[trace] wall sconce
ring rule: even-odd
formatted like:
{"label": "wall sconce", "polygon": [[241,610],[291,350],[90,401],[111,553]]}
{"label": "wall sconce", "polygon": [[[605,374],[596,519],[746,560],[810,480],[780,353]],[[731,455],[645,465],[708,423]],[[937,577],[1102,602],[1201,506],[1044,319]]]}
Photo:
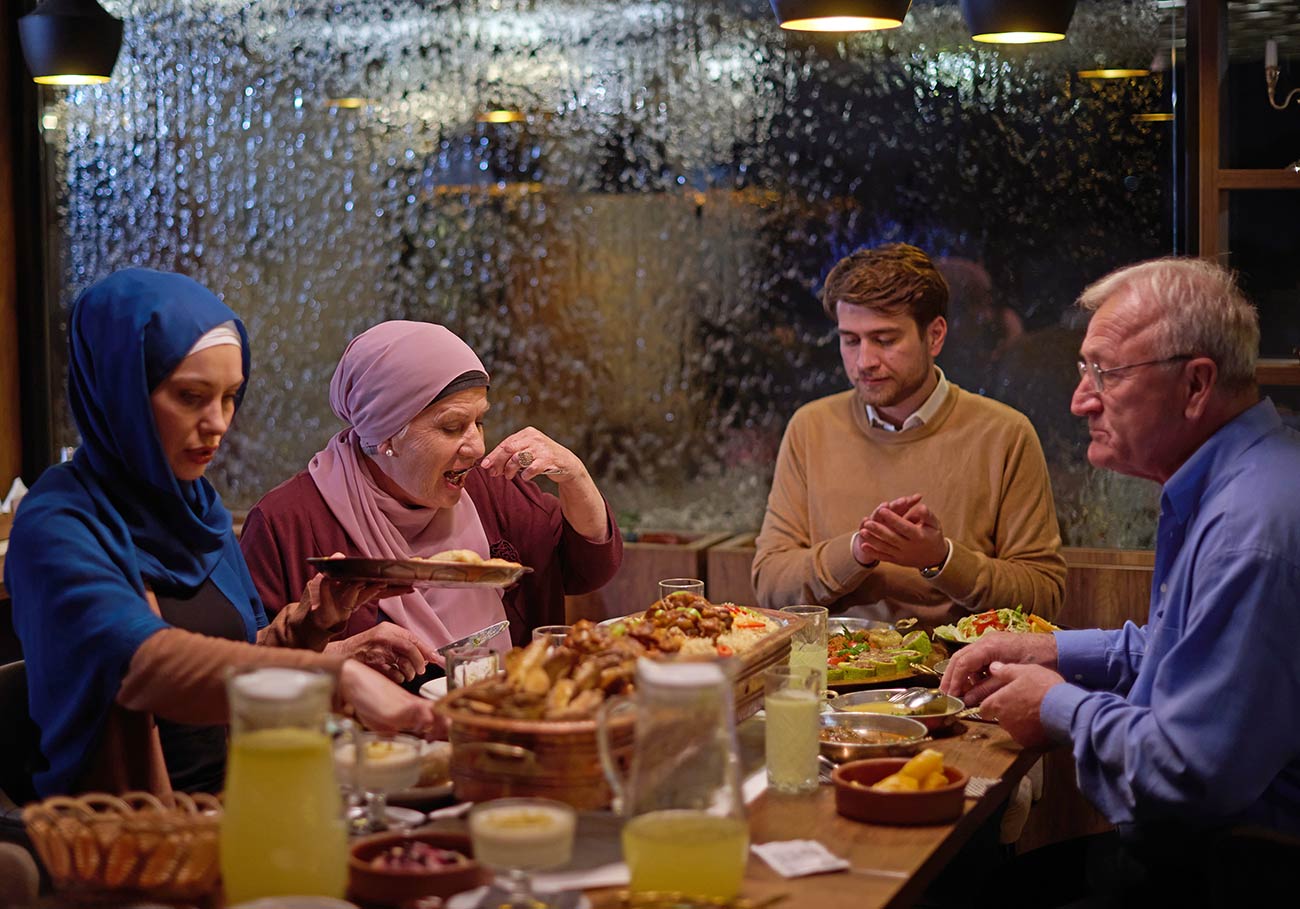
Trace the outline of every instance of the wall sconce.
{"label": "wall sconce", "polygon": [[1300,94],[1300,88],[1294,89],[1286,95],[1283,101],[1279,103],[1275,98],[1275,93],[1279,77],[1279,71],[1277,51],[1277,41],[1268,39],[1265,50],[1265,72],[1269,103],[1273,108],[1281,110],[1287,107],[1295,97]]}
{"label": "wall sconce", "polygon": [[971,31],[973,40],[977,42],[1019,44],[1058,41],[1064,39],[1076,5],[1075,0],[961,0],[960,6],[963,16]]}
{"label": "wall sconce", "polygon": [[781,28],[798,31],[846,32],[892,29],[901,26],[912,0],[771,0],[771,5]]}
{"label": "wall sconce", "polygon": [[18,20],[20,40],[24,57],[35,82],[43,84],[64,85],[104,83],[109,80],[121,46],[124,23],[103,9],[95,0],[43,0],[36,9]]}

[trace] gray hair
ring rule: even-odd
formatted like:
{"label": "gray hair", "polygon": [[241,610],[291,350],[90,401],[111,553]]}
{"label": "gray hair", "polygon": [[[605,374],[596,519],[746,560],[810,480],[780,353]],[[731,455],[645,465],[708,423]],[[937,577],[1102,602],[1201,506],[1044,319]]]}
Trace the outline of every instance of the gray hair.
{"label": "gray hair", "polygon": [[1077,301],[1080,308],[1092,313],[1117,294],[1134,297],[1141,312],[1151,320],[1155,342],[1153,357],[1170,357],[1187,354],[1209,357],[1218,367],[1218,384],[1230,392],[1254,387],[1259,337],[1258,313],[1239,290],[1232,272],[1206,259],[1169,257],[1123,267],[1088,286]]}

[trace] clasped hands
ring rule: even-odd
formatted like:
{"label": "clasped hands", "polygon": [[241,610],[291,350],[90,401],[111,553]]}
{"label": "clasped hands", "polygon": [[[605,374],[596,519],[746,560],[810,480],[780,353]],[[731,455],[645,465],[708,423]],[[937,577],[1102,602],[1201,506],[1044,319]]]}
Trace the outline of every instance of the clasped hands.
{"label": "clasped hands", "polygon": [[864,517],[854,538],[853,555],[858,562],[866,566],[881,561],[922,569],[942,563],[948,555],[948,545],[938,518],[921,500],[921,494],[914,494],[882,503],[868,516]]}

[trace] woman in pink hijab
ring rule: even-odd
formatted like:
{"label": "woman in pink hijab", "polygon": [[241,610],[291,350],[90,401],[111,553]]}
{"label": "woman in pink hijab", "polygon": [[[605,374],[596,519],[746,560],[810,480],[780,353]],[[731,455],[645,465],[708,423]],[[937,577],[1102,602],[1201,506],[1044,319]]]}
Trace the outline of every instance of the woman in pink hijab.
{"label": "woman in pink hijab", "polygon": [[[327,647],[364,660],[400,682],[420,675],[437,648],[502,619],[509,619],[512,643],[526,645],[535,626],[564,623],[564,595],[595,591],[614,575],[622,559],[622,540],[612,514],[580,458],[532,426],[510,435],[485,456],[482,422],[488,410],[488,373],[475,353],[448,328],[428,323],[392,320],[356,336],[343,353],[329,388],[332,410],[347,424],[303,471],[265,495],[247,517],[240,544],[263,603],[287,603],[313,573],[305,559],[337,552],[355,556],[406,558],[460,549],[521,562],[534,570],[511,590],[423,587],[369,604],[355,612],[341,639]],[[558,497],[544,492],[531,480],[545,473],[558,484]]]}

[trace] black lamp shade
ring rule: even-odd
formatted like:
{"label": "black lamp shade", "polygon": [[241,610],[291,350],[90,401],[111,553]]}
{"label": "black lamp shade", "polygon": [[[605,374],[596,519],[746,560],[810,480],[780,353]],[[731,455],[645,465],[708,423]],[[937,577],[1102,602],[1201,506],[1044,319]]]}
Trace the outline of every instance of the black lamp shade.
{"label": "black lamp shade", "polygon": [[911,0],[771,0],[771,5],[782,28],[801,31],[855,31],[874,30],[898,27],[906,16]]}
{"label": "black lamp shade", "polygon": [[998,43],[1027,43],[1064,39],[1076,5],[1075,0],[961,0],[960,7],[974,40]]}
{"label": "black lamp shade", "polygon": [[95,0],[44,0],[35,10],[19,19],[19,35],[24,57],[35,81],[54,84],[72,84],[108,81],[121,46],[124,23],[103,9]]}

